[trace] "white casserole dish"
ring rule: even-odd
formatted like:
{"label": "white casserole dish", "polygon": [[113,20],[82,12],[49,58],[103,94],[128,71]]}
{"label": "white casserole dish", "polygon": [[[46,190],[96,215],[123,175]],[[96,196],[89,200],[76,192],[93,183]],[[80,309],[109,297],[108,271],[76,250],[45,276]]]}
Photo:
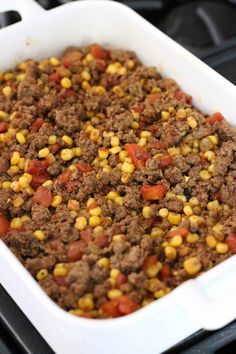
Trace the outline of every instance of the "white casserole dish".
{"label": "white casserole dish", "polygon": [[[51,301],[7,247],[0,240],[0,282],[49,344],[59,354],[158,354],[202,328],[209,330],[220,328],[236,318],[236,255],[196,279],[184,283],[167,296],[132,314],[125,317],[111,320],[93,320],[78,318],[68,314]],[[194,96],[194,104],[207,113],[219,111],[232,123],[236,125],[236,87],[215,72],[127,7],[110,1],[89,1],[75,2],[59,7],[47,12],[31,0],[0,0],[0,11],[13,10],[20,11],[23,21],[0,30],[1,55],[0,60],[0,70],[7,69],[23,59],[31,57],[36,59],[58,54],[70,45],[80,45],[96,42],[112,47],[134,50],[145,65],[156,65],[161,74],[175,79],[183,90]]]}

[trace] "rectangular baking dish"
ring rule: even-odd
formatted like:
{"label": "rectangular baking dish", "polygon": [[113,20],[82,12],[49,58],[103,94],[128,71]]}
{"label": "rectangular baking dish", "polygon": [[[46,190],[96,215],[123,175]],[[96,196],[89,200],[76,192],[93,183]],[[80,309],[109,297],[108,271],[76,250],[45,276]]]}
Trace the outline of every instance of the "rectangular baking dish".
{"label": "rectangular baking dish", "polygon": [[[165,297],[136,312],[125,317],[109,320],[93,320],[74,317],[61,309],[49,298],[4,244],[0,240],[0,282],[57,354],[155,354],[160,353],[202,328],[209,330],[217,329],[227,324],[236,318],[236,255],[196,279],[187,281]],[[135,51],[144,64],[156,66],[163,76],[174,78],[180,85],[182,89],[194,97],[194,104],[208,114],[219,110],[232,124],[236,124],[236,87],[222,77],[126,6],[110,1],[79,1],[67,4],[47,12],[31,0],[0,0],[0,11],[17,10],[21,15],[23,21],[0,30],[1,55],[0,60],[0,70],[8,69],[21,60],[31,57],[37,59],[59,54],[67,47],[73,45],[78,46],[94,42],[98,42],[109,47],[130,49]]]}

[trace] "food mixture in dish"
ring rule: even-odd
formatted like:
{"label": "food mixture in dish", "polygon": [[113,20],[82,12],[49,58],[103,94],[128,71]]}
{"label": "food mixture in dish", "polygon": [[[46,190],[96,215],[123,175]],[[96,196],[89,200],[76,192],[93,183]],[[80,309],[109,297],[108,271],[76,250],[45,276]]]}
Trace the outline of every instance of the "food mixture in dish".
{"label": "food mixture in dish", "polygon": [[59,58],[53,57],[41,61],[27,60],[18,64],[14,70],[0,74],[0,236],[50,297],[61,307],[72,314],[89,318],[111,318],[128,314],[165,295],[181,283],[206,271],[236,252],[236,130],[218,113],[208,116],[192,106],[192,97],[181,91],[175,81],[162,78],[155,68],[143,66],[132,51],[108,50],[96,44],[82,48],[70,48]]}

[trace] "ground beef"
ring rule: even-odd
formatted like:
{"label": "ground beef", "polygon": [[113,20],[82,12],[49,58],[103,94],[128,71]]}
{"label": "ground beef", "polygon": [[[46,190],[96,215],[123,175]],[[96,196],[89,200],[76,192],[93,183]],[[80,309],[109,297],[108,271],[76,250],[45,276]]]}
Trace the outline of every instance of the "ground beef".
{"label": "ground beef", "polygon": [[[154,67],[144,67],[133,52],[103,48],[96,44],[81,48],[68,48],[55,65],[55,58],[40,61],[28,60],[11,71],[13,78],[7,82],[4,75],[0,83],[0,236],[46,292],[59,306],[73,314],[91,318],[108,318],[129,313],[166,294],[184,281],[194,277],[236,253],[236,130],[218,113],[208,116],[193,106],[191,97],[180,90],[176,82],[171,79],[163,79]],[[4,87],[11,86],[11,93],[6,97]]]}

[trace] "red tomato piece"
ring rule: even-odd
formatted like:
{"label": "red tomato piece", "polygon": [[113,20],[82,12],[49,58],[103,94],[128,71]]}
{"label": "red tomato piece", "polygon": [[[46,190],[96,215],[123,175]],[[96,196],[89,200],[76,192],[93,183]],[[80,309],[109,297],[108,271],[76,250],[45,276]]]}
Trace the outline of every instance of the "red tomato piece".
{"label": "red tomato piece", "polygon": [[55,143],[56,144],[52,144],[49,149],[50,149],[50,152],[55,155],[58,151],[59,149],[59,144]]}
{"label": "red tomato piece", "polygon": [[217,122],[221,122],[224,118],[222,114],[218,112],[217,112],[213,114],[208,117],[206,121],[208,123],[211,125],[213,125]]}
{"label": "red tomato piece", "polygon": [[89,227],[84,230],[80,231],[80,235],[81,239],[85,241],[87,245],[92,241],[92,228]]}
{"label": "red tomato piece", "polygon": [[118,304],[117,300],[110,300],[112,301],[108,301],[103,304],[102,304],[101,308],[105,314],[112,318],[120,316],[121,313],[120,312],[118,308]]}
{"label": "red tomato piece", "polygon": [[137,104],[133,106],[132,105],[132,110],[133,110],[138,113],[142,113],[145,107],[144,104],[140,103],[141,104]]}
{"label": "red tomato piece", "polygon": [[68,181],[72,173],[69,168],[67,169],[65,169],[57,178],[58,183],[62,185],[65,185]]}
{"label": "red tomato piece", "polygon": [[148,148],[152,148],[161,149],[165,146],[164,145],[161,141],[154,141],[147,144]]}
{"label": "red tomato piece", "polygon": [[167,237],[170,238],[174,236],[179,235],[183,237],[186,237],[188,235],[189,231],[187,228],[183,227],[178,227],[180,228],[177,228],[168,232]]}
{"label": "red tomato piece", "polygon": [[35,175],[41,175],[45,173],[49,165],[49,161],[47,160],[43,160],[43,161],[35,159],[30,161],[27,168],[27,172],[30,174]]}
{"label": "red tomato piece", "polygon": [[147,99],[148,103],[152,104],[157,100],[159,100],[164,96],[160,93],[155,93],[147,95]]}
{"label": "red tomato piece", "polygon": [[5,122],[0,122],[0,133],[3,133],[7,131],[8,129],[8,124]]}
{"label": "red tomato piece", "polygon": [[46,173],[39,175],[32,175],[32,179],[31,183],[34,187],[38,187],[40,186],[46,181],[50,179],[50,175],[46,172]]}
{"label": "red tomato piece", "polygon": [[93,315],[88,313],[83,313],[85,314],[81,314],[79,317],[90,319],[93,319],[95,317]]}
{"label": "red tomato piece", "polygon": [[227,236],[225,241],[228,245],[229,248],[232,253],[236,253],[236,234],[232,234],[228,236]]}
{"label": "red tomato piece", "polygon": [[156,255],[152,255],[150,256],[145,259],[144,260],[142,267],[145,271],[146,270],[151,266],[157,263],[157,257]]}
{"label": "red tomato piece", "polygon": [[65,276],[53,276],[54,281],[58,284],[57,285],[61,286],[65,286],[66,288],[67,284]]}
{"label": "red tomato piece", "polygon": [[2,214],[0,214],[0,238],[5,236],[9,230],[10,228],[10,224],[6,217]]}
{"label": "red tomato piece", "polygon": [[108,55],[108,51],[103,49],[102,47],[96,44],[95,44],[93,45],[92,45],[90,49],[92,56],[96,59],[105,59]]}
{"label": "red tomato piece", "polygon": [[82,53],[80,51],[76,50],[70,50],[72,51],[68,51],[63,57],[62,61],[63,65],[67,68],[72,66],[76,64],[81,61],[82,57]]}
{"label": "red tomato piece", "polygon": [[32,198],[33,202],[40,204],[46,207],[49,207],[52,201],[52,195],[49,189],[45,188],[47,187],[39,186],[41,187],[38,187],[35,193]]}
{"label": "red tomato piece", "polygon": [[159,161],[159,165],[161,169],[163,169],[171,165],[172,165],[173,161],[173,156],[169,155],[164,156],[160,157]]}
{"label": "red tomato piece", "polygon": [[56,72],[55,72],[51,74],[49,78],[51,81],[56,81],[57,83],[60,79],[60,75]]}
{"label": "red tomato piece", "polygon": [[162,277],[165,279],[170,277],[171,275],[171,269],[169,265],[168,264],[164,264],[160,272]]}
{"label": "red tomato piece", "polygon": [[115,284],[118,288],[119,287],[124,284],[127,283],[128,279],[127,278],[124,274],[121,273],[116,277]]}
{"label": "red tomato piece", "polygon": [[127,295],[123,295],[117,299],[118,303],[118,310],[119,310],[121,314],[125,315],[133,312],[138,309],[138,304]]}
{"label": "red tomato piece", "polygon": [[187,100],[186,100],[188,104],[192,105],[192,104],[193,99],[192,96],[188,96]]}
{"label": "red tomato piece", "polygon": [[84,253],[86,246],[87,248],[87,243],[83,240],[77,240],[79,241],[74,241],[70,242],[67,248],[67,257],[69,261],[73,262],[77,261],[81,259]]}
{"label": "red tomato piece", "polygon": [[83,163],[80,163],[76,164],[76,166],[79,172],[86,173],[92,171],[92,170],[91,166],[88,165]]}
{"label": "red tomato piece", "polygon": [[181,100],[184,95],[185,94],[181,91],[179,90],[175,92],[175,97],[177,100]]}
{"label": "red tomato piece", "polygon": [[40,128],[41,128],[44,123],[44,119],[40,118],[37,118],[33,123],[30,128],[30,132],[33,133],[38,132]]}
{"label": "red tomato piece", "polygon": [[159,200],[163,199],[167,190],[166,186],[161,184],[153,186],[145,186],[141,187],[141,192],[143,199],[148,200]]}
{"label": "red tomato piece", "polygon": [[100,59],[96,59],[96,64],[98,71],[103,72],[105,68],[106,65],[104,60]]}
{"label": "red tomato piece", "polygon": [[107,234],[103,233],[102,233],[100,234],[99,234],[95,237],[94,242],[95,245],[101,247],[106,247],[108,246],[110,242],[109,241],[109,236]]}
{"label": "red tomato piece", "polygon": [[77,94],[74,90],[70,89],[66,89],[68,90],[64,91],[63,96],[68,97],[76,97]]}
{"label": "red tomato piece", "polygon": [[140,169],[144,167],[145,167],[146,162],[151,158],[151,156],[148,151],[144,148],[136,144],[126,144],[125,146],[125,150],[127,151],[132,162],[136,168]]}

